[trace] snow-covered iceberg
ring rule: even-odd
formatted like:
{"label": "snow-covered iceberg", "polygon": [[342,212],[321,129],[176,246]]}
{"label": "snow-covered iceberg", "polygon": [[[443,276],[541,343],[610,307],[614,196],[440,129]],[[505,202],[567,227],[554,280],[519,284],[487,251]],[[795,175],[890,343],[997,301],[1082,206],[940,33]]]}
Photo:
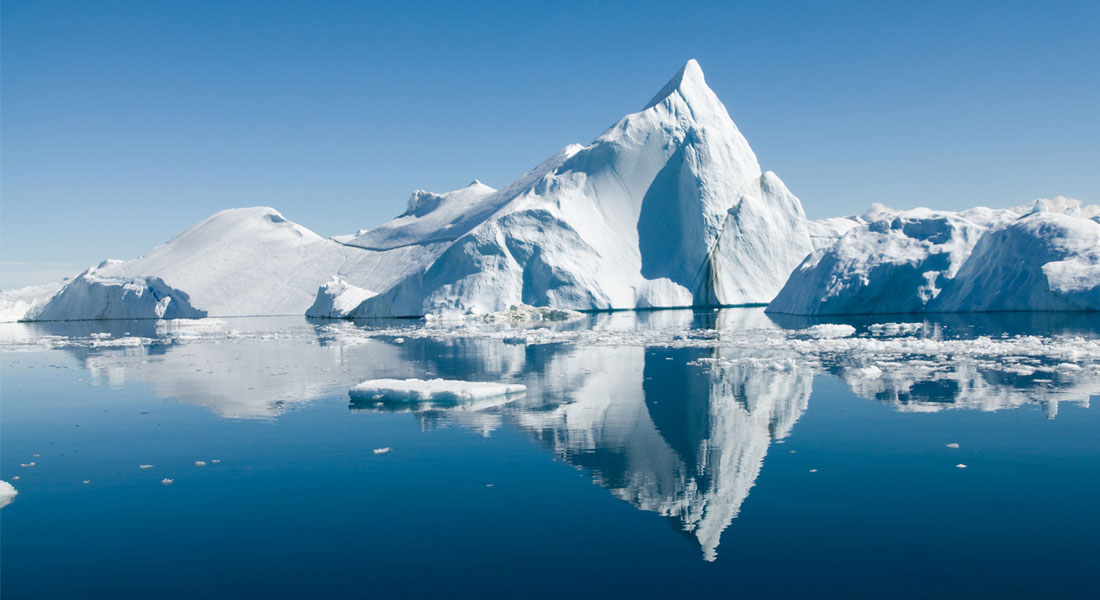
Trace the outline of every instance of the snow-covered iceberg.
{"label": "snow-covered iceberg", "polygon": [[207,313],[192,306],[188,294],[167,284],[159,277],[146,276],[128,277],[117,273],[123,262],[109,260],[85,271],[68,283],[48,302],[29,311],[25,317],[42,321],[82,319],[121,319],[144,318],[157,319],[202,318]]}
{"label": "snow-covered iceberg", "polygon": [[1100,222],[1053,212],[1037,212],[983,235],[951,283],[929,306],[929,310],[948,312],[1002,311],[1100,311]]}
{"label": "snow-covered iceberg", "polygon": [[753,152],[693,59],[639,112],[625,116],[588,146],[569,145],[500,191],[477,181],[448,193],[413,192],[405,212],[385,225],[327,239],[263,206],[218,212],[136,260],[103,262],[67,282],[0,293],[0,321],[299,315],[324,318],[463,316],[502,313],[517,305],[573,311],[766,304],[771,312],[803,315],[1014,310],[1100,310],[1100,252],[1097,248],[1100,208],[1062,197],[1040,200],[1034,208],[896,211],[877,205],[865,216],[807,221],[801,203],[774,173],[763,172]]}
{"label": "snow-covered iceberg", "polygon": [[318,290],[314,302],[306,312],[306,317],[323,318],[342,318],[346,316],[366,299],[376,294],[372,291],[349,284],[338,276],[333,276],[332,280],[322,285]]}
{"label": "snow-covered iceberg", "polygon": [[478,182],[448,193],[414,192],[404,213],[387,224],[328,240],[264,207],[219,212],[134,261],[104,263],[76,280],[47,302],[23,312],[29,318],[73,319],[304,314],[320,317],[420,316],[433,313],[494,313],[522,304],[565,309],[619,309],[769,302],[812,246],[801,204],[773,173],[762,173],[754,153],[706,82],[698,63],[690,60],[641,111],[624,117],[589,146],[569,145],[500,191]]}
{"label": "snow-covered iceberg", "polygon": [[996,209],[978,208],[957,212],[920,209],[897,211],[877,205],[864,217],[865,223],[850,229],[831,245],[817,249],[797,267],[775,299],[768,305],[768,312],[809,315],[932,312],[1100,310],[1100,223],[1091,219],[1097,208],[1060,197],[1057,202],[1040,199],[1033,208]]}
{"label": "snow-covered iceberg", "polygon": [[353,247],[321,236],[289,220],[272,208],[257,207],[220,211],[133,261],[106,261],[69,282],[55,296],[29,312],[25,318],[32,320],[63,320],[121,318],[167,318],[217,316],[302,315],[325,294],[341,296],[332,300],[328,316],[344,316],[338,309],[345,304],[357,304],[370,294],[325,285],[334,278],[354,281],[367,289],[386,288],[431,257],[404,247],[382,252]]}
{"label": "snow-covered iceberg", "polygon": [[[503,190],[477,199],[475,213],[487,217],[448,246],[431,264],[361,304],[351,316],[416,316],[438,312],[479,313],[496,312],[518,304],[576,309],[617,309],[768,302],[812,246],[801,204],[774,174],[761,172],[757,159],[718,98],[707,86],[698,63],[690,61],[641,111],[624,117],[587,147],[569,146]],[[374,239],[369,231],[356,239]]]}

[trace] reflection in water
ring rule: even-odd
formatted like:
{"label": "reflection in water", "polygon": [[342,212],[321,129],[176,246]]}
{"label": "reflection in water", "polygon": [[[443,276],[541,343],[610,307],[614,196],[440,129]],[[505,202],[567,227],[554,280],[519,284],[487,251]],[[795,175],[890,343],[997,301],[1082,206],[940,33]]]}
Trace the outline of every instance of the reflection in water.
{"label": "reflection in water", "polygon": [[345,392],[349,382],[379,373],[395,377],[412,377],[420,371],[403,357],[399,345],[376,342],[365,343],[318,340],[312,327],[300,320],[258,319],[209,319],[178,322],[135,321],[71,322],[12,324],[32,335],[26,337],[46,341],[52,347],[61,348],[79,360],[88,371],[93,384],[113,386],[134,385],[146,386],[156,395],[207,408],[223,418],[271,419],[294,407],[320,397]]}
{"label": "reflection in water", "polygon": [[666,516],[699,544],[706,560],[715,560],[721,534],[735,517],[758,476],[770,442],[786,436],[809,402],[812,374],[801,370],[781,371],[739,367],[706,371],[688,363],[715,350],[622,348],[618,349],[579,349],[559,357],[558,370],[589,370],[590,376],[553,406],[507,412],[508,417],[570,464],[589,470],[600,485],[639,508]]}
{"label": "reflection in water", "polygon": [[[856,337],[820,340],[798,333],[816,322],[771,321],[759,308],[715,312],[663,311],[593,315],[587,320],[537,329],[506,326],[441,328],[322,322],[280,319],[17,324],[0,328],[0,343],[9,350],[61,348],[81,362],[97,385],[148,385],[156,394],[201,406],[229,418],[274,418],[296,404],[345,394],[352,385],[369,378],[444,378],[525,383],[526,397],[495,399],[446,407],[407,405],[400,408],[368,402],[350,402],[352,412],[410,411],[425,429],[456,426],[487,435],[505,425],[521,428],[558,458],[585,471],[618,498],[661,515],[699,545],[705,560],[715,560],[722,532],[734,520],[759,474],[771,442],[787,437],[808,405],[814,374],[830,374],[843,380],[856,394],[910,412],[965,408],[992,410],[1040,402],[1052,418],[1060,401],[1087,403],[1100,388],[1095,325],[1072,314],[1062,329],[1047,314],[1019,320],[982,314],[967,321],[957,316],[929,317],[907,326],[874,329],[875,323],[852,320]],[[897,338],[896,330],[920,332]]]}

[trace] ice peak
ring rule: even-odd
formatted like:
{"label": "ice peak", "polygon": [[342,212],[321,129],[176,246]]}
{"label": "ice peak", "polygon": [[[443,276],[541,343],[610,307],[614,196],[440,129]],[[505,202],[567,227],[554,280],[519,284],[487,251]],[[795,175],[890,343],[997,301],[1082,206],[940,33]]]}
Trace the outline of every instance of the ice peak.
{"label": "ice peak", "polygon": [[686,98],[690,96],[694,90],[705,90],[712,93],[706,83],[702,69],[697,60],[691,58],[684,65],[660,91],[647,104],[645,108],[650,108],[660,103],[675,92],[679,92]]}

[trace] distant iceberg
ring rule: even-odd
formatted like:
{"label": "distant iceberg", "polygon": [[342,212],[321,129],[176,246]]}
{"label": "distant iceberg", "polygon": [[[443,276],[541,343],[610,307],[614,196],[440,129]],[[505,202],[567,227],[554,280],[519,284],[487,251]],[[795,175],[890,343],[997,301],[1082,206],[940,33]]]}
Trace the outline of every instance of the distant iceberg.
{"label": "distant iceberg", "polygon": [[918,209],[900,212],[877,205],[862,219],[866,222],[851,229],[831,245],[817,249],[803,261],[768,307],[768,312],[807,315],[936,312],[1017,311],[1100,311],[1100,222],[1096,222],[1097,206],[1081,207],[1078,201],[1062,198],[1055,201],[1039,200],[1032,209],[974,209],[958,212]]}

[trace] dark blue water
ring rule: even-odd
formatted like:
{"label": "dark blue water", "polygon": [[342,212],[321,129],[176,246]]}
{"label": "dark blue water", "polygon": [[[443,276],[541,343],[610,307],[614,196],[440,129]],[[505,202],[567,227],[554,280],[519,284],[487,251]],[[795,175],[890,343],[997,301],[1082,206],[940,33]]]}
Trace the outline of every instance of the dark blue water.
{"label": "dark blue water", "polygon": [[[0,479],[13,483],[20,494],[0,511],[0,589],[4,598],[385,597],[665,597],[677,595],[815,597],[1095,597],[1100,549],[1100,417],[1088,398],[1100,392],[1089,355],[1059,370],[1021,375],[980,361],[972,372],[947,359],[899,389],[890,374],[861,384],[836,360],[822,365],[707,362],[737,349],[654,345],[519,344],[492,339],[333,336],[327,325],[294,320],[227,321],[190,338],[158,330],[150,323],[7,325],[0,362]],[[400,407],[349,402],[348,387],[377,377],[429,377],[525,383],[527,394],[506,404]],[[949,335],[1095,335],[1088,321],[1028,321],[938,322]],[[716,327],[715,314],[600,317],[623,320],[625,329]],[[92,343],[145,336],[137,347]]]}

